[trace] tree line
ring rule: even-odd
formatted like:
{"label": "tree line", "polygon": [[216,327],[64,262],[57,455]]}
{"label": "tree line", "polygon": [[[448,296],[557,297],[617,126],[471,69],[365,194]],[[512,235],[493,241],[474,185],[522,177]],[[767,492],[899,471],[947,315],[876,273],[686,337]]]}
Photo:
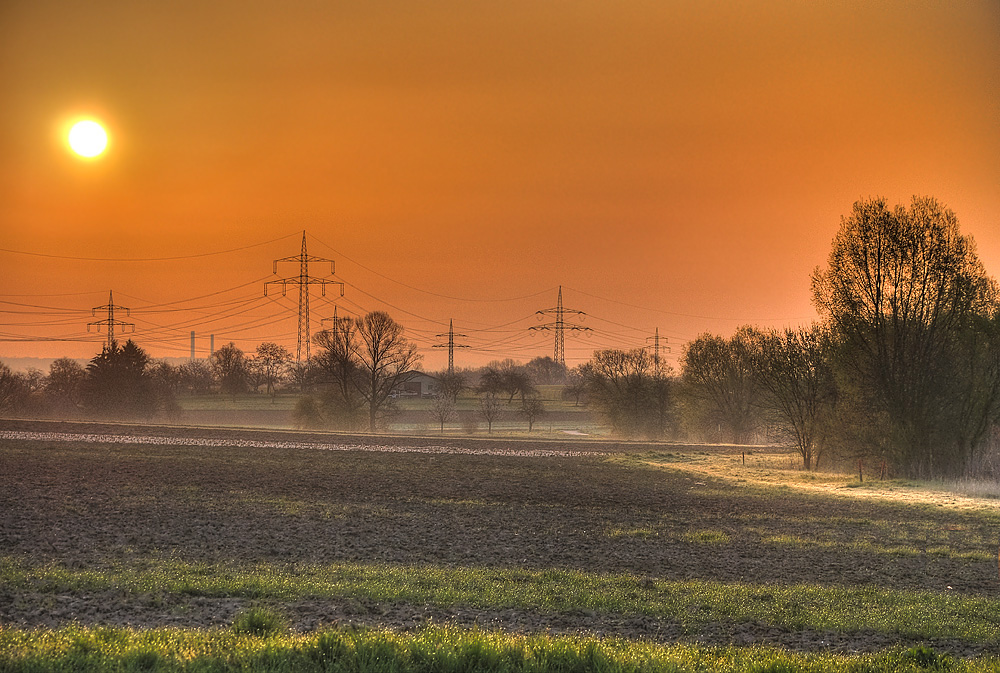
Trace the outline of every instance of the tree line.
{"label": "tree line", "polygon": [[917,477],[957,476],[998,449],[1000,418],[1000,295],[995,280],[986,273],[971,238],[961,235],[955,215],[932,198],[914,198],[909,206],[890,207],[884,199],[860,200],[842,221],[825,267],[815,269],[811,281],[813,300],[822,320],[811,326],[780,331],[743,326],[729,338],[705,333],[684,347],[678,376],[668,376],[663,388],[657,388],[645,351],[601,351],[582,370],[585,387],[614,427],[626,434],[687,434],[743,444],[763,432],[788,440],[797,448],[806,469],[817,467],[827,456],[876,458],[899,474]]}
{"label": "tree line", "polygon": [[[430,413],[442,428],[455,417],[457,396],[467,391],[478,398],[478,414],[490,430],[504,415],[519,414],[530,428],[547,411],[536,386],[561,384],[564,399],[599,412],[614,432],[624,437],[732,442],[785,441],[796,447],[807,470],[836,457],[874,457],[901,474],[920,477],[960,475],[1000,442],[1000,291],[976,255],[974,241],[960,233],[956,215],[931,198],[914,198],[909,206],[890,207],[883,198],[858,201],[842,221],[825,266],[816,268],[811,279],[812,297],[821,319],[815,325],[777,330],[745,325],[728,337],[703,333],[683,348],[677,373],[644,349],[605,349],[571,370],[547,357],[524,364],[506,358],[474,370],[438,373]],[[176,394],[216,392],[231,395],[262,390],[273,397],[282,386],[299,396],[294,414],[299,425],[373,431],[386,425],[396,411],[396,397],[420,364],[416,346],[405,338],[403,327],[382,311],[341,320],[313,337],[318,353],[306,363],[294,363],[285,347],[266,342],[247,354],[230,342],[214,353],[209,361],[192,361],[178,367],[152,359],[132,341],[107,346],[85,366],[66,358],[54,361],[47,376],[37,370],[17,374],[0,363],[0,412],[42,412],[132,418],[176,415]]]}

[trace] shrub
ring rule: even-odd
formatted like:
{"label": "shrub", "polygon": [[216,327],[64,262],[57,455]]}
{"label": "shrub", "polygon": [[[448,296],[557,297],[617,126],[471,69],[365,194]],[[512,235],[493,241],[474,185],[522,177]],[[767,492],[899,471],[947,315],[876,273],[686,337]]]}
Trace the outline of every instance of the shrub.
{"label": "shrub", "polygon": [[276,635],[288,628],[287,623],[283,615],[267,608],[255,607],[238,613],[234,619],[232,626],[233,631],[239,634],[261,637]]}

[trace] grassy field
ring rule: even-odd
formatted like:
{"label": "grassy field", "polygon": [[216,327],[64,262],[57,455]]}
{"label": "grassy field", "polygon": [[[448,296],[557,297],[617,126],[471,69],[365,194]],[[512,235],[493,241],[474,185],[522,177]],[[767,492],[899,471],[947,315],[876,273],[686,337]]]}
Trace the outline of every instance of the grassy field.
{"label": "grassy field", "polygon": [[935,490],[933,485],[801,472],[786,452],[656,448],[602,455],[512,456],[52,441],[43,438],[0,440],[0,670],[426,670],[791,671],[1000,670],[1000,586],[997,561],[998,501]]}
{"label": "grassy field", "polygon": [[[178,396],[177,401],[181,411],[179,422],[191,424],[239,427],[294,428],[293,410],[299,398],[297,394],[284,393],[272,398],[264,394],[243,394],[236,396],[214,394]],[[598,416],[584,407],[562,399],[563,386],[539,386],[538,391],[546,412],[537,419],[529,434],[526,420],[518,413],[519,401],[516,397],[506,408],[501,418],[494,423],[493,434],[499,436],[526,436],[553,437],[581,433],[585,436],[607,436],[609,431]],[[393,401],[397,409],[388,430],[397,433],[440,434],[440,426],[432,413],[433,399],[407,396]],[[445,434],[452,436],[487,435],[487,425],[479,414],[480,400],[469,391],[457,399],[454,417],[445,424]]]}

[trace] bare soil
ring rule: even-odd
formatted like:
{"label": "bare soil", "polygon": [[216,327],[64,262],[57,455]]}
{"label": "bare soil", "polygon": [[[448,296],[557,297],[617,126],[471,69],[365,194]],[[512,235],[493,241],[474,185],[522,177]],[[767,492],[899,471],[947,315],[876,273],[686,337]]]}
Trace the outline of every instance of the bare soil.
{"label": "bare soil", "polygon": [[[651,445],[616,442],[539,442],[354,436],[299,433],[1,421],[0,431],[109,434],[227,440],[241,437],[276,442],[392,446],[398,451],[200,446],[0,439],[0,554],[35,564],[54,563],[74,568],[142,567],[166,556],[193,563],[282,564],[378,561],[451,567],[476,566],[628,573],[654,578],[946,590],[972,595],[997,596],[997,561],[961,557],[957,552],[980,550],[996,533],[970,513],[765,489],[608,460],[607,454],[651,450]],[[742,644],[768,642],[796,649],[870,650],[906,640],[886,635],[788,631],[764,624],[714,624],[690,634],[676,624],[644,616],[604,614],[548,614],[511,610],[495,611],[389,603],[309,599],[280,605],[299,630],[349,623],[412,628],[429,620],[528,631],[583,632],[641,638]],[[203,626],[226,624],[249,600],[178,596],[138,596],[119,592],[61,595],[0,587],[0,625],[56,626],[64,623]],[[924,553],[893,555],[836,544],[828,546],[767,544],[763,537],[786,535],[844,543],[885,535],[886,530],[903,531]],[[955,554],[927,554],[928,530],[946,531]],[[934,643],[957,654],[1000,653],[996,644]],[[690,539],[697,530],[723,533],[728,541],[715,544]],[[427,452],[451,444],[482,449],[481,453]],[[701,447],[684,450],[740,451],[739,447]]]}

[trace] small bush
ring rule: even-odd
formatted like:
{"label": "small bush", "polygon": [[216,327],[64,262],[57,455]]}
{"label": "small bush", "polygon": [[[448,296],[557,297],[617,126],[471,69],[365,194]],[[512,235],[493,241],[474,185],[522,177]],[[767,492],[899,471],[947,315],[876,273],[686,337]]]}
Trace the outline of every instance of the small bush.
{"label": "small bush", "polygon": [[124,671],[134,671],[138,673],[145,673],[156,670],[164,659],[159,653],[153,650],[140,650],[127,654],[122,660]]}
{"label": "small bush", "polygon": [[318,429],[323,427],[325,423],[317,401],[312,396],[303,396],[297,400],[292,413],[293,420],[296,428],[301,429]]}
{"label": "small bush", "polygon": [[904,653],[902,657],[904,661],[914,664],[922,669],[930,671],[947,671],[951,670],[951,660],[949,656],[939,654],[931,648],[923,645],[911,648]]}
{"label": "small bush", "polygon": [[288,629],[287,623],[282,614],[266,608],[251,608],[237,614],[232,625],[233,631],[239,634],[261,637],[276,635]]}

